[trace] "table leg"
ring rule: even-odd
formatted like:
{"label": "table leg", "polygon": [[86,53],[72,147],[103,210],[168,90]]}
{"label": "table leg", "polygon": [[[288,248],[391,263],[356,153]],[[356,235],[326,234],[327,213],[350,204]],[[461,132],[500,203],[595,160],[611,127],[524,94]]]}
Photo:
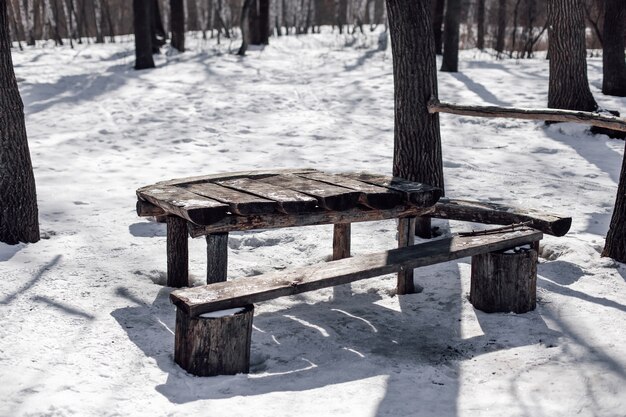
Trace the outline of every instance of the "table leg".
{"label": "table leg", "polygon": [[227,281],[228,245],[228,232],[224,233],[210,234],[206,236],[207,246],[207,284]]}
{"label": "table leg", "polygon": [[333,255],[332,260],[337,260],[350,257],[351,241],[351,223],[346,223],[344,224],[334,224],[333,245]]}
{"label": "table leg", "polygon": [[167,286],[177,288],[189,286],[188,261],[188,232],[186,220],[176,216],[167,216]]}
{"label": "table leg", "polygon": [[[414,244],[416,221],[416,217],[398,218],[398,247],[400,248],[412,245]],[[400,295],[408,294],[417,292],[413,281],[414,275],[414,268],[398,272],[397,283],[397,294]]]}

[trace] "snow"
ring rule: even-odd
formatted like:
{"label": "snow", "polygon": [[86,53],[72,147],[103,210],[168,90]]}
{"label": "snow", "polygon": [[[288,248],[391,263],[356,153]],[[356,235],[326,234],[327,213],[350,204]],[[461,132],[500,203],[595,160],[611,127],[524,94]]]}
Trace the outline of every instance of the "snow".
{"label": "snow", "polygon": [[[0,416],[189,416],[193,415],[318,416],[623,416],[626,412],[626,266],[600,256],[611,215],[625,143],[589,134],[584,126],[561,124],[548,127],[533,121],[441,116],[447,196],[498,202],[573,216],[572,230],[564,238],[545,237],[538,267],[538,307],[524,315],[481,313],[468,304],[470,259],[418,269],[416,282],[425,288],[421,294],[395,297],[393,275],[258,304],[255,311],[250,375],[193,378],[173,363],[174,310],[165,284],[165,226],[135,216],[136,188],[173,178],[231,171],[269,168],[312,167],[336,172],[362,170],[389,175],[392,165],[393,129],[393,82],[390,50],[378,50],[378,34],[342,36],[327,34],[274,38],[270,47],[251,51],[244,59],[228,53],[228,46],[190,36],[186,54],[164,51],[153,70],[133,71],[133,41],[125,38],[114,44],[54,48],[49,44],[14,52],[15,69],[20,82],[36,179],[43,240],[35,245],[0,246]],[[495,61],[489,54],[464,50],[458,74],[438,73],[441,100],[466,103],[546,107],[548,66],[544,59]],[[324,226],[230,234],[229,277],[240,277],[329,260],[332,227]],[[395,222],[354,224],[353,253],[367,253],[395,247]],[[601,58],[589,59],[590,84],[601,107],[626,110],[626,100],[601,95]],[[205,279],[204,239],[190,241],[190,270],[197,285]],[[436,220],[443,232],[475,230],[480,225]]]}
{"label": "snow", "polygon": [[220,318],[229,316],[234,315],[241,312],[245,310],[246,309],[242,307],[240,308],[234,308],[216,311],[208,313],[201,314],[199,317],[206,318]]}

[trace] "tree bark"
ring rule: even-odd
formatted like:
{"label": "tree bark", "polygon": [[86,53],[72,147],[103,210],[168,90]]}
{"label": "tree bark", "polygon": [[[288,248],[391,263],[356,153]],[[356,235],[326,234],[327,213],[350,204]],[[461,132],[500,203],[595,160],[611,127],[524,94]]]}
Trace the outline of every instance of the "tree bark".
{"label": "tree bark", "polygon": [[269,10],[269,0],[252,0],[248,13],[249,44],[254,45],[269,45],[269,19],[270,15]]}
{"label": "tree bark", "polygon": [[605,14],[603,40],[603,77],[602,92],[607,95],[626,97],[626,70],[625,43],[626,15],[626,2],[623,0],[605,0]]}
{"label": "tree bark", "polygon": [[587,74],[584,14],[581,0],[548,0],[547,4],[549,27],[549,48],[548,53],[550,58],[549,71],[548,107],[573,110],[588,111],[595,111],[598,107],[590,91]]}
{"label": "tree bark", "polygon": [[443,27],[444,20],[445,0],[433,0],[433,29],[435,45],[435,51],[437,55],[441,55],[443,51]]}
{"label": "tree bark", "polygon": [[394,110],[395,114],[393,175],[403,178],[435,186],[443,190],[444,184],[439,118],[436,114],[429,114],[427,105],[430,98],[438,96],[435,47],[434,43],[430,9],[427,2],[408,0],[388,0],[387,4],[392,48],[394,79]]}
{"label": "tree bark", "polygon": [[445,15],[444,38],[444,45],[441,71],[446,72],[458,72],[459,31],[461,6],[461,0],[447,0],[447,6]]}
{"label": "tree bark", "polygon": [[248,47],[249,41],[249,23],[248,25],[249,17],[249,11],[252,5],[255,0],[244,0],[242,7],[240,19],[240,23],[242,43],[237,53],[240,56],[245,56]]}
{"label": "tree bark", "polygon": [[496,36],[495,51],[499,54],[503,52],[505,46],[506,24],[506,0],[499,0],[498,5],[498,10],[497,31]]}
{"label": "tree bark", "polygon": [[484,48],[485,22],[485,0],[478,0],[477,11],[477,42],[476,47],[481,50],[485,49]]}
{"label": "tree bark", "polygon": [[170,0],[170,8],[171,16],[170,20],[171,38],[171,46],[181,52],[185,52],[185,16],[183,0]]}
{"label": "tree bark", "polygon": [[148,2],[153,0],[133,0],[133,15],[135,38],[135,52],[136,56],[135,69],[138,70],[150,68],[154,68],[155,66],[152,54],[152,42],[150,21],[151,17],[150,10]]}
{"label": "tree bark", "polygon": [[622,164],[619,183],[616,198],[614,209],[612,216],[603,251],[602,256],[611,258],[626,264],[626,156]]}
{"label": "tree bark", "polygon": [[40,238],[36,190],[26,131],[23,106],[14,72],[10,48],[9,22],[7,13],[6,2],[0,2],[0,92],[0,159],[0,241],[9,244],[16,244],[20,242],[31,243],[37,242]]}

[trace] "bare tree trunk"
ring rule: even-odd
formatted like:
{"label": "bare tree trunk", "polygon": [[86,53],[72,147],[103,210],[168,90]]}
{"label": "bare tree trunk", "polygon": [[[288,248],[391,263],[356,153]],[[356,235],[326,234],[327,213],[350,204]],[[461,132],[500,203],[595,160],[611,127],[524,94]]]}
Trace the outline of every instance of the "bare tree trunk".
{"label": "bare tree trunk", "polygon": [[37,242],[40,238],[36,190],[26,131],[23,106],[14,72],[10,48],[11,46],[6,1],[1,1],[0,6],[0,92],[0,158],[0,241],[9,244],[16,244],[20,242],[31,243]]}
{"label": "bare tree trunk", "polygon": [[626,67],[625,46],[626,12],[626,4],[625,0],[605,0],[605,15],[603,39],[603,77],[602,92],[607,95],[626,97]]}
{"label": "bare tree trunk", "polygon": [[447,6],[445,15],[444,38],[444,47],[441,71],[446,72],[457,72],[458,70],[459,33],[461,5],[461,0],[447,0]]}
{"label": "bare tree trunk", "polygon": [[241,56],[244,56],[248,48],[249,36],[248,30],[249,26],[248,19],[249,21],[249,11],[252,5],[255,0],[244,0],[241,12],[240,23],[242,42],[237,54]]}
{"label": "bare tree trunk", "polygon": [[573,110],[590,111],[595,111],[598,107],[592,95],[588,84],[585,41],[585,31],[583,7],[580,0],[548,0],[549,42],[550,71],[549,78],[548,107]]}
{"label": "bare tree trunk", "polygon": [[477,40],[476,47],[481,50],[485,49],[484,48],[485,28],[485,0],[478,0],[477,11]]}
{"label": "bare tree trunk", "polygon": [[431,97],[438,97],[437,82],[436,58],[431,19],[431,12],[428,2],[409,0],[387,0],[387,5],[393,56],[395,115],[393,175],[415,181],[435,186],[443,189],[444,185],[439,119],[436,114],[429,114],[427,105]]}
{"label": "bare tree trunk", "polygon": [[133,0],[133,15],[135,39],[135,50],[136,56],[135,69],[137,70],[151,68],[155,68],[152,52],[151,17],[150,4],[151,0]]}
{"label": "bare tree trunk", "polygon": [[443,33],[444,13],[446,0],[432,0],[433,8],[433,29],[435,46],[435,50],[437,55],[441,55],[443,51]]}
{"label": "bare tree trunk", "polygon": [[499,0],[498,7],[498,21],[496,38],[495,51],[499,54],[503,52],[505,46],[506,24],[506,0]]}
{"label": "bare tree trunk", "polygon": [[[521,0],[516,0],[513,16],[513,28],[511,34],[511,46],[509,54],[509,57],[512,58],[515,50],[516,50],[517,36],[518,18],[519,6],[521,2]],[[518,56],[519,58],[519,53]]]}
{"label": "bare tree trunk", "polygon": [[185,14],[183,0],[170,0],[170,11],[171,15],[170,19],[171,31],[171,46],[181,52],[185,52]]}
{"label": "bare tree trunk", "polygon": [[102,5],[101,0],[94,0],[93,3],[94,14],[96,34],[96,43],[104,43],[104,38],[102,32]]}
{"label": "bare tree trunk", "polygon": [[626,263],[626,156],[623,161],[620,176],[615,205],[605,243],[602,256],[609,257],[623,263]]}
{"label": "bare tree trunk", "polygon": [[34,0],[20,0],[20,11],[22,15],[23,21],[24,26],[27,34],[26,37],[26,41],[27,45],[31,46],[35,46],[34,23]]}

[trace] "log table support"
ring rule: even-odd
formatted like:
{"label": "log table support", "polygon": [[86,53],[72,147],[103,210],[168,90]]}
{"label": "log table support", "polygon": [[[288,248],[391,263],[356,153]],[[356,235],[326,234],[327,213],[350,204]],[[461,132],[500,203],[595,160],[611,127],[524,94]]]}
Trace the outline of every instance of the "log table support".
{"label": "log table support", "polygon": [[534,249],[523,249],[518,252],[502,251],[476,255],[472,257],[471,276],[470,301],[475,308],[488,313],[503,312],[525,313],[534,310],[536,305],[537,253]]}
{"label": "log table support", "polygon": [[[398,247],[400,248],[414,245],[415,241],[416,217],[407,217],[398,219]],[[416,287],[414,283],[414,268],[407,268],[409,269],[404,269],[398,272],[397,281],[397,294],[401,295],[421,292],[423,290],[420,286]]]}
{"label": "log table support", "polygon": [[188,232],[186,220],[176,216],[167,216],[167,286],[178,288],[189,286],[188,261]]}
{"label": "log table support", "polygon": [[350,257],[351,245],[351,223],[345,223],[343,224],[334,224],[333,243],[333,254],[332,259],[333,261]]}
{"label": "log table support", "polygon": [[227,280],[228,239],[228,233],[223,233],[209,234],[206,236],[207,248],[207,284],[219,282],[223,282]]}
{"label": "log table support", "polygon": [[189,373],[198,376],[232,375],[249,372],[251,337],[254,307],[251,303],[235,314],[223,311],[218,314],[209,314],[192,317],[180,308],[177,309],[175,336],[175,362]]}

